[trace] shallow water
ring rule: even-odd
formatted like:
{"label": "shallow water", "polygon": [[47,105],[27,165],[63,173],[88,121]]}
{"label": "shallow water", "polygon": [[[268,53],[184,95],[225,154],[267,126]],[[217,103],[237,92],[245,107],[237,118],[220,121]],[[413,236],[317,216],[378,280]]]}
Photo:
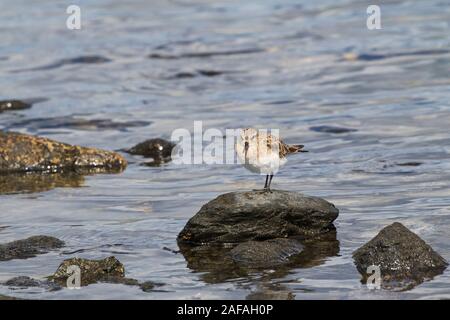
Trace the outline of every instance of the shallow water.
{"label": "shallow water", "polygon": [[[245,1],[150,1],[87,0],[82,2],[82,31],[66,30],[66,4],[46,0],[31,8],[27,0],[0,4],[0,99],[40,99],[30,110],[0,113],[0,128],[34,134],[70,143],[118,150],[153,137],[169,138],[175,128],[193,128],[193,120],[202,120],[205,128],[235,128],[245,126],[279,128],[286,141],[304,143],[311,152],[292,157],[273,182],[273,188],[304,192],[332,201],[341,211],[336,223],[338,247],[320,256],[312,255],[297,268],[221,278],[207,271],[188,267],[184,257],[163,248],[177,250],[176,235],[204,203],[225,192],[261,188],[264,178],[232,165],[179,166],[169,162],[159,167],[141,166],[142,158],[127,156],[129,167],[121,174],[79,176],[68,182],[57,177],[50,188],[32,188],[0,194],[0,243],[44,233],[65,240],[66,248],[25,260],[14,260],[0,263],[0,282],[21,274],[41,279],[54,272],[62,260],[75,256],[95,259],[113,255],[124,263],[128,277],[165,283],[156,292],[144,293],[137,287],[100,283],[77,290],[48,291],[37,289],[11,290],[0,285],[0,293],[25,298],[69,299],[73,298],[182,299],[277,297],[303,299],[409,299],[450,298],[450,270],[407,292],[371,291],[361,284],[350,254],[387,225],[397,220],[418,234],[449,262],[450,210],[450,104],[449,4],[445,1],[384,1],[381,6],[383,30],[368,31],[366,27],[366,3],[359,1]],[[355,129],[334,134],[322,126]]]}

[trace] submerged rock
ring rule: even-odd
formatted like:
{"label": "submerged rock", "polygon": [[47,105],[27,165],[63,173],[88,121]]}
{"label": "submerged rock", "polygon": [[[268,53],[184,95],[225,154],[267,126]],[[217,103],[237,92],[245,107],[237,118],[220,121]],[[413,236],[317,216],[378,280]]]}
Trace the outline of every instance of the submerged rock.
{"label": "submerged rock", "polygon": [[144,292],[148,292],[154,289],[154,287],[162,285],[162,284],[147,281],[142,283],[135,279],[125,277],[125,268],[123,264],[113,256],[100,260],[92,260],[80,258],[73,258],[64,260],[53,275],[48,278],[61,286],[67,286],[67,279],[74,273],[72,272],[70,266],[78,266],[80,269],[80,274],[81,286],[85,286],[99,282],[129,285],[134,286],[139,286]]}
{"label": "submerged rock", "polygon": [[178,241],[198,245],[212,243],[237,243],[252,240],[263,240],[295,236],[302,238],[310,238],[334,230],[333,222],[338,216],[338,209],[332,204],[320,198],[307,196],[294,192],[274,190],[270,192],[260,191],[234,192],[221,195],[204,205],[196,215],[190,219],[178,236]]}
{"label": "submerged rock", "polygon": [[0,132],[0,173],[39,171],[59,171],[61,170],[72,171],[95,168],[104,171],[118,171],[122,170],[126,167],[127,163],[123,157],[116,153],[93,148],[80,147],[58,142],[45,138],[10,132]]}
{"label": "submerged rock", "polygon": [[233,248],[230,252],[231,257],[233,261],[241,265],[249,267],[266,269],[284,264],[288,262],[290,257],[298,254],[302,252],[304,247],[302,245],[299,241],[292,239],[280,238],[278,239],[274,239],[263,241],[250,241],[242,243]]}
{"label": "submerged rock", "polygon": [[3,100],[1,101],[0,102],[0,113],[11,110],[20,110],[27,109],[31,108],[31,104],[18,100]]}
{"label": "submerged rock", "polygon": [[368,275],[367,268],[372,265],[380,267],[381,277],[381,286],[386,289],[403,290],[407,290],[433,277],[442,273],[446,268],[448,264],[444,259],[419,237],[400,223],[396,222],[384,228],[371,240],[352,254],[357,268],[363,277],[362,282],[366,284]]}
{"label": "submerged rock", "polygon": [[3,285],[14,288],[23,288],[36,287],[43,288],[49,291],[56,291],[61,289],[61,286],[51,281],[47,280],[39,280],[31,278],[27,276],[19,276],[8,280],[7,281],[3,283]]}
{"label": "submerged rock", "polygon": [[47,236],[44,236],[36,236],[30,237],[26,239],[20,240],[15,241],[4,244],[0,244],[0,261],[5,261],[15,259],[24,259],[33,257],[39,254],[43,254],[48,252],[51,250],[63,247],[64,246],[64,242],[56,238]]}
{"label": "submerged rock", "polygon": [[152,158],[156,160],[160,160],[169,159],[171,156],[172,150],[175,146],[175,144],[169,141],[158,138],[153,139],[149,139],[143,142],[138,144],[131,148],[124,151],[133,155],[139,155]]}

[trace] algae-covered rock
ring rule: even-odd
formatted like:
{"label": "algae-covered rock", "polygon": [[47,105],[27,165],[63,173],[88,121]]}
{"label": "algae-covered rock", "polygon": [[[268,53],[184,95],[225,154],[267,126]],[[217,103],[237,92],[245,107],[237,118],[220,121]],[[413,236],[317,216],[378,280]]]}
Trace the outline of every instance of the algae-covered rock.
{"label": "algae-covered rock", "polygon": [[338,209],[332,204],[320,198],[307,196],[294,192],[274,190],[271,192],[261,191],[233,192],[221,195],[204,205],[196,215],[190,219],[178,236],[178,241],[192,244],[229,243],[237,243],[252,240],[263,240],[295,236],[303,238],[310,238],[334,230],[333,222],[338,216]]}
{"label": "algae-covered rock", "polygon": [[53,275],[48,278],[61,286],[67,286],[67,280],[73,273],[73,266],[77,266],[80,271],[80,285],[85,286],[96,283],[109,283],[120,284],[139,287],[145,292],[150,292],[157,286],[161,286],[162,284],[149,281],[141,282],[135,279],[125,277],[125,268],[123,264],[113,256],[112,256],[99,260],[92,260],[80,258],[73,258],[64,260]]}
{"label": "algae-covered rock", "polygon": [[93,148],[80,147],[58,142],[45,138],[17,133],[0,131],[0,173],[39,171],[59,171],[61,170],[72,171],[95,168],[104,171],[118,171],[122,170],[126,167],[127,163],[123,157],[116,153]]}
{"label": "algae-covered rock", "polygon": [[4,244],[0,244],[0,261],[5,261],[15,259],[24,259],[33,257],[39,254],[43,254],[48,252],[51,250],[63,247],[64,246],[64,242],[56,238],[47,236],[43,236],[33,236],[26,239],[14,241]]}
{"label": "algae-covered rock", "polygon": [[113,279],[118,278],[124,278],[125,274],[125,269],[122,263],[113,256],[100,260],[91,260],[79,258],[73,258],[64,260],[50,279],[63,286],[66,286],[67,280],[73,273],[72,266],[77,266],[80,270],[80,274],[81,286],[87,286],[87,285],[99,282],[109,282]]}
{"label": "algae-covered rock", "polygon": [[412,232],[400,223],[396,222],[384,228],[371,240],[353,253],[353,257],[357,268],[363,277],[361,282],[366,283],[369,275],[367,272],[368,266],[376,266],[380,267],[381,285],[384,289],[404,290],[410,289],[426,280],[442,273],[448,265],[446,261],[418,236]]}

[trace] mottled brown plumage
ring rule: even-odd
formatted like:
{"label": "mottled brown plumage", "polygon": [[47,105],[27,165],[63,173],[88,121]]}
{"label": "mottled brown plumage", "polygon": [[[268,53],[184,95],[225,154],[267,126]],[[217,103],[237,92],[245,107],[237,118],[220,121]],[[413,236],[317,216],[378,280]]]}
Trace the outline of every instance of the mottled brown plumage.
{"label": "mottled brown plumage", "polygon": [[273,174],[277,172],[280,167],[286,163],[286,157],[290,154],[308,151],[303,150],[304,145],[290,145],[286,144],[276,136],[270,134],[263,130],[259,130],[251,128],[242,129],[240,137],[236,146],[236,151],[240,160],[249,171],[267,175],[266,180],[265,189],[269,189]]}

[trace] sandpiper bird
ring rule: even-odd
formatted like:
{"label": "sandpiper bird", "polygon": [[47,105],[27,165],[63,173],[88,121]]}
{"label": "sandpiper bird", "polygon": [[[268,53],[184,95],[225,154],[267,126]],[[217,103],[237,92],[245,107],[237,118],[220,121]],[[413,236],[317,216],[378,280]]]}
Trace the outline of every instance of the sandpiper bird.
{"label": "sandpiper bird", "polygon": [[290,154],[309,151],[303,150],[304,145],[291,145],[285,144],[282,140],[275,136],[267,133],[267,130],[259,130],[252,128],[241,129],[236,146],[236,152],[241,163],[243,163],[244,167],[253,172],[266,175],[264,190],[270,191],[270,187],[273,176],[278,170],[282,166],[287,162],[286,156]]}

